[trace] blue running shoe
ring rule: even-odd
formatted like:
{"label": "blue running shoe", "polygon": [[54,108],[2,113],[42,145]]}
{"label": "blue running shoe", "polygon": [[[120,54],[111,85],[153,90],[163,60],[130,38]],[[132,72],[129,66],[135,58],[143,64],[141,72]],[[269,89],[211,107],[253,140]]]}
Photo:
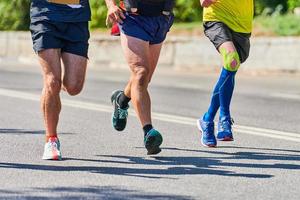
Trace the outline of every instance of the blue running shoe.
{"label": "blue running shoe", "polygon": [[129,106],[123,110],[120,106],[117,101],[118,97],[124,92],[120,90],[119,90],[112,92],[111,101],[112,105],[113,103],[114,111],[112,115],[112,126],[113,126],[115,130],[119,131],[123,131],[125,128],[127,123],[128,111]]}
{"label": "blue running shoe", "polygon": [[233,140],[232,126],[234,122],[233,119],[223,117],[225,118],[221,118],[218,124],[218,127],[217,140],[222,141],[233,141],[234,139]]}
{"label": "blue running shoe", "polygon": [[198,119],[200,120],[197,120],[197,124],[198,128],[201,132],[201,142],[203,146],[210,147],[216,147],[217,143],[214,133],[214,122],[206,122],[202,119]]}
{"label": "blue running shoe", "polygon": [[147,150],[147,155],[153,155],[157,154],[161,152],[160,145],[162,144],[163,140],[162,136],[157,130],[153,129],[151,129],[144,137],[144,144]]}

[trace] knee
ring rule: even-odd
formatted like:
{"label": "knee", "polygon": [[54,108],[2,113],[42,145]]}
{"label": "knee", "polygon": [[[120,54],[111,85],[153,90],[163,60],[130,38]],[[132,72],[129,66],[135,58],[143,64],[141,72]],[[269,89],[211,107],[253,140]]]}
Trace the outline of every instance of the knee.
{"label": "knee", "polygon": [[72,96],[78,95],[82,90],[83,88],[83,84],[79,83],[67,83],[69,84],[64,83],[64,87],[68,94]]}
{"label": "knee", "polygon": [[229,71],[235,72],[238,71],[239,68],[241,63],[239,55],[237,51],[228,51],[224,48],[220,50],[221,56],[222,54],[224,68]]}
{"label": "knee", "polygon": [[135,69],[134,72],[134,81],[140,86],[147,86],[147,85],[149,81],[149,71],[148,69],[139,67],[140,68]]}
{"label": "knee", "polygon": [[54,94],[58,94],[60,92],[61,88],[61,79],[52,75],[46,75],[46,78],[44,84],[44,88],[46,91],[47,92]]}

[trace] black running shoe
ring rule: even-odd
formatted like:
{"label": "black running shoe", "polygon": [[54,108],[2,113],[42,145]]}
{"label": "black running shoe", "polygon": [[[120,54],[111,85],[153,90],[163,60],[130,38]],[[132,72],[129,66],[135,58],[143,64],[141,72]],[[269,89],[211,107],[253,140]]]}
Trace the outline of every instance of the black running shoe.
{"label": "black running shoe", "polygon": [[129,105],[128,107],[124,109],[120,108],[120,106],[117,101],[117,100],[119,97],[123,92],[124,91],[119,90],[112,92],[111,101],[112,102],[114,109],[114,111],[112,115],[112,125],[114,129],[118,131],[122,131],[125,129],[127,121],[128,113],[127,109],[128,111]]}
{"label": "black running shoe", "polygon": [[157,130],[153,129],[152,129],[145,135],[144,140],[144,144],[147,150],[147,155],[154,155],[160,153],[161,151],[160,145],[162,144],[163,140],[162,136]]}

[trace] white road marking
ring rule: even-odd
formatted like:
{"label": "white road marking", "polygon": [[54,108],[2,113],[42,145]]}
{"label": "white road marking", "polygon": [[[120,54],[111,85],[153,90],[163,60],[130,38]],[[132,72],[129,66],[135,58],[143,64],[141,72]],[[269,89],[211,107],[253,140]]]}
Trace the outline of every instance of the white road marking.
{"label": "white road marking", "polygon": [[[252,135],[265,137],[284,140],[296,142],[300,142],[300,134],[298,133],[287,132],[275,130],[260,128],[253,127],[247,126],[235,125],[234,128],[235,131],[240,133]],[[105,105],[101,104],[91,103],[79,101],[70,100],[66,99],[62,99],[62,105],[66,106],[100,112],[111,113],[112,109],[112,106]],[[161,113],[153,112],[152,114],[152,118],[157,120],[174,123],[185,125],[196,126],[196,120],[195,118],[179,116]],[[36,101],[40,101],[40,95],[39,95],[12,90],[4,89],[0,89],[0,95],[3,96],[21,99],[28,100]],[[128,112],[132,115],[136,116],[132,109]]]}
{"label": "white road marking", "polygon": [[274,97],[284,99],[285,99],[300,100],[300,95],[298,94],[294,94],[280,93],[274,93],[269,95],[272,97]]}

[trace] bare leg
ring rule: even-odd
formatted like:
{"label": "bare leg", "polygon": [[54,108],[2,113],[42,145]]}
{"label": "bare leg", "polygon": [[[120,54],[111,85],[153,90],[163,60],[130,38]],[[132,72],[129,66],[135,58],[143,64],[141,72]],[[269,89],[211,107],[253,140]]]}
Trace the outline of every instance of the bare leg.
{"label": "bare leg", "polygon": [[[149,84],[151,80],[154,72],[157,66],[157,65],[159,58],[162,46],[162,43],[158,44],[152,45],[149,46],[150,54],[150,63],[149,80]],[[131,97],[131,83],[133,75],[131,75],[131,77],[125,88],[124,93],[127,97]]]}
{"label": "bare leg", "polygon": [[130,96],[132,100],[133,105],[143,127],[147,124],[152,124],[151,119],[151,102],[149,94],[147,88],[148,88],[150,69],[150,47],[149,43],[139,39],[122,34],[121,35],[121,42],[125,57],[132,72],[131,79],[130,92]]}
{"label": "bare leg", "polygon": [[62,59],[64,64],[65,74],[64,72],[63,82],[63,86],[68,93],[73,96],[79,94],[82,90],[84,84],[86,72],[87,64],[87,58],[73,54],[69,53],[62,53]]}
{"label": "bare leg", "polygon": [[38,57],[39,55],[39,61],[42,67],[43,73],[43,90],[41,100],[41,106],[44,117],[44,122],[46,130],[46,136],[57,136],[57,128],[61,106],[60,97],[59,95],[61,87],[61,72],[60,53],[60,49],[50,49],[39,52]]}
{"label": "bare leg", "polygon": [[159,58],[162,46],[162,43],[158,44],[150,45],[150,67],[149,80],[149,84],[152,79],[152,77],[157,66],[157,65]]}

